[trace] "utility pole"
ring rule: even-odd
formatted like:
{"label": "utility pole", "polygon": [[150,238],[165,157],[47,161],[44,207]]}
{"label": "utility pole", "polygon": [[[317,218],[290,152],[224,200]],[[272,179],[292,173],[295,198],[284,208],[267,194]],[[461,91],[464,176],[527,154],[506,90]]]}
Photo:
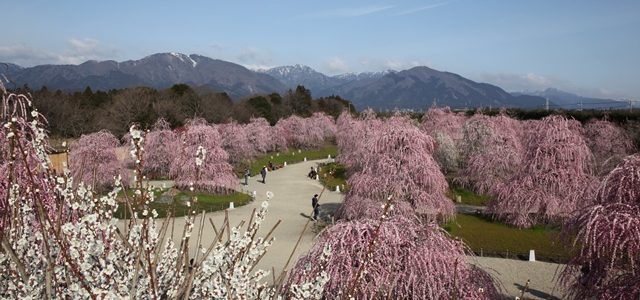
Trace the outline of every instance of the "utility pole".
{"label": "utility pole", "polygon": [[633,104],[632,100],[628,100],[629,104],[629,112],[632,112],[633,108]]}
{"label": "utility pole", "polygon": [[547,98],[545,98],[546,102],[545,100],[545,110],[548,111],[549,111],[549,99]]}
{"label": "utility pole", "polygon": [[583,109],[583,104],[582,100],[580,100],[579,105],[579,111],[582,111]]}

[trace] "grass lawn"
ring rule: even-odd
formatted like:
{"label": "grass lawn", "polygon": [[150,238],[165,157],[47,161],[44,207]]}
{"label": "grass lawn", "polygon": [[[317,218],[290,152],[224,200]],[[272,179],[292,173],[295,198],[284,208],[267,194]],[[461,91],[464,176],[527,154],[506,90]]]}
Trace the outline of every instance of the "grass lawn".
{"label": "grass lawn", "polygon": [[478,255],[490,256],[528,259],[529,250],[535,250],[537,259],[540,260],[556,262],[566,262],[569,256],[569,252],[561,243],[558,230],[539,227],[535,227],[531,229],[519,229],[497,222],[492,221],[481,216],[458,214],[455,221],[451,221],[443,226],[452,236],[460,238]]}
{"label": "grass lawn", "polygon": [[347,178],[346,169],[344,165],[337,163],[328,163],[320,166],[320,180],[324,186],[331,190],[335,190],[335,187],[339,185],[344,187],[343,192],[349,189],[346,180]]}
{"label": "grass lawn", "polygon": [[470,190],[461,187],[451,186],[450,190],[448,191],[446,195],[455,202],[456,200],[456,195],[460,195],[461,197],[462,204],[474,205],[479,206],[485,206],[490,199],[490,197],[485,195],[480,195]]}
{"label": "grass lawn", "polygon": [[[195,210],[198,213],[204,210],[208,212],[222,210],[228,208],[230,202],[234,202],[235,207],[241,206],[246,204],[251,200],[251,196],[243,193],[237,192],[227,195],[217,195],[203,194],[188,192],[179,192],[174,198],[174,203],[162,203],[154,202],[150,204],[150,207],[158,212],[158,217],[165,217],[170,210],[175,210],[173,214],[175,217],[183,216],[188,213],[189,209]],[[125,218],[125,204],[121,202],[114,216],[117,218]],[[190,199],[194,196],[196,196],[198,200],[196,204],[192,203],[191,207],[187,207],[184,203],[184,199]],[[164,191],[156,192],[156,200]],[[129,216],[129,212],[127,211],[127,219]]]}
{"label": "grass lawn", "polygon": [[[283,165],[285,161],[289,164],[303,161],[305,157],[309,160],[328,158],[328,155],[335,157],[337,153],[337,147],[334,145],[327,145],[322,148],[310,150],[296,150],[290,149],[286,152],[279,153],[268,153],[252,161],[249,168],[252,176],[258,175],[260,170],[263,166],[267,166],[270,160],[275,165]],[[242,170],[236,170],[237,174],[242,177],[243,168]]]}

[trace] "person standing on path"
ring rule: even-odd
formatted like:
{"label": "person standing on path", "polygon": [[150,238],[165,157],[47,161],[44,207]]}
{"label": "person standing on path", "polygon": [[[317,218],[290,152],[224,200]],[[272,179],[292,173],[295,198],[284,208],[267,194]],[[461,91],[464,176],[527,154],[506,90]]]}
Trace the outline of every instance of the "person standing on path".
{"label": "person standing on path", "polygon": [[248,168],[245,168],[244,173],[244,178],[245,180],[244,185],[248,185],[248,181],[250,176],[250,172]]}
{"label": "person standing on path", "polygon": [[265,184],[266,184],[267,167],[265,166],[263,166],[263,167],[260,172],[260,173],[262,177],[262,183]]}
{"label": "person standing on path", "polygon": [[316,221],[319,214],[319,203],[318,194],[315,194],[312,199],[313,214],[312,219],[312,220]]}

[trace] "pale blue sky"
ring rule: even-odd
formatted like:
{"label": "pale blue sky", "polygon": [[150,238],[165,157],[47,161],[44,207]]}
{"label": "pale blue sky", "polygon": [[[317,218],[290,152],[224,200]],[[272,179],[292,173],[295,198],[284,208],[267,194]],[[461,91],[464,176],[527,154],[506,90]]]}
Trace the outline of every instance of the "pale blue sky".
{"label": "pale blue sky", "polygon": [[111,59],[118,60],[139,59],[152,53],[173,51],[189,54],[194,53],[235,62],[253,68],[303,63],[327,74],[407,68],[417,65],[426,65],[439,70],[450,71],[475,80],[496,84],[508,90],[537,90],[552,86],[587,95],[640,99],[640,1],[523,1],[517,0],[387,1],[238,1],[3,1],[0,25],[4,30],[0,42],[0,61],[16,63],[23,66],[47,63],[80,63],[89,59]]}

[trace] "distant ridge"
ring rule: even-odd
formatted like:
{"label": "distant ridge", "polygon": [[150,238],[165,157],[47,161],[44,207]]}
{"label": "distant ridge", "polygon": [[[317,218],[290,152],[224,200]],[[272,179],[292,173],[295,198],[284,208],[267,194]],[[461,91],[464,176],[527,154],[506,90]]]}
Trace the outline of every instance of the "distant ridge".
{"label": "distant ridge", "polygon": [[454,73],[438,71],[424,66],[400,71],[389,70],[381,72],[350,73],[333,76],[328,76],[304,65],[283,66],[264,70],[254,71],[237,64],[194,54],[188,55],[173,52],[150,55],[141,59],[118,62],[112,60],[102,61],[88,61],[79,65],[42,65],[25,68],[12,64],[6,64],[5,70],[0,70],[4,74],[17,86],[27,85],[35,90],[44,87],[69,91],[79,91],[88,86],[95,90],[106,90],[140,86],[147,86],[155,88],[166,88],[178,83],[183,83],[198,87],[202,86],[226,93],[237,100],[254,94],[281,93],[300,85],[310,89],[314,97],[337,95],[352,101],[358,109],[369,107],[376,109],[408,109],[421,110],[432,105],[435,100],[439,106],[449,106],[454,108],[493,107],[519,107],[528,108],[543,107],[545,99],[536,95],[513,95],[494,85],[475,82]]}
{"label": "distant ridge", "polygon": [[619,101],[613,99],[585,97],[554,88],[548,88],[543,91],[511,93],[517,96],[526,95],[536,96],[546,98],[551,102],[555,104],[550,107],[554,108],[573,109],[607,109],[611,108],[614,109],[625,108],[630,105],[626,102]]}
{"label": "distant ridge", "polygon": [[79,65],[43,65],[20,69],[9,74],[12,81],[19,85],[26,84],[32,88],[38,89],[43,86],[53,89],[60,89],[70,91],[83,90],[87,85],[94,89],[107,90],[138,86],[147,86],[157,88],[166,88],[178,83],[183,83],[195,86],[204,86],[227,93],[234,98],[244,97],[253,94],[259,94],[285,90],[284,84],[270,76],[252,71],[240,65],[195,54],[189,55],[171,52],[154,54],[138,60],[131,60],[122,62],[110,61],[88,61]]}

